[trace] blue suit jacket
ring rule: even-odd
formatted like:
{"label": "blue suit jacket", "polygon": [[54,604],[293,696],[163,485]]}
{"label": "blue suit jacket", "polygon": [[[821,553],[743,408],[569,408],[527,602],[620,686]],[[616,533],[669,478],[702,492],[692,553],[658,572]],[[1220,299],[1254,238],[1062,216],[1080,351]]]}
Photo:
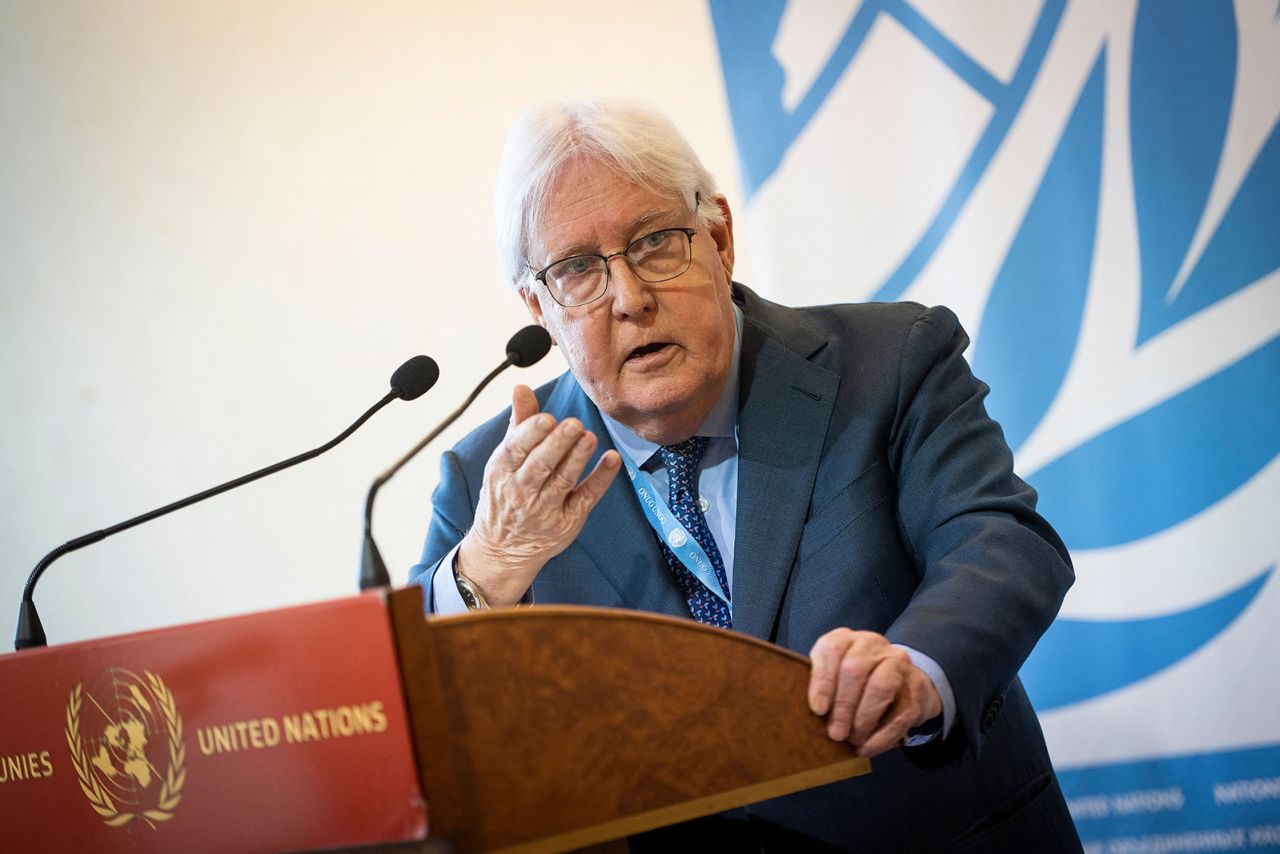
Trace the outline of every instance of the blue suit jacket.
{"label": "blue suit jacket", "polygon": [[[961,354],[969,341],[950,310],[907,304],[865,304],[796,309],[778,306],[735,284],[734,295],[744,314],[740,384],[738,500],[733,598],[734,629],[806,654],[820,634],[839,626],[876,631],[929,655],[943,667],[955,692],[957,720],[948,738],[923,747],[892,751],[874,761],[874,774],[749,807],[752,817],[840,848],[875,851],[930,851],[972,844],[983,850],[1041,850],[1078,849],[1033,711],[1015,673],[1057,611],[1074,575],[1058,535],[1035,513],[1035,492],[1012,473],[1012,455],[982,402],[988,388],[974,378]],[[547,564],[534,583],[534,601],[625,607],[686,617],[690,615],[626,478],[618,477],[571,546]],[[470,526],[486,461],[506,432],[506,412],[482,426],[445,454],[423,559],[410,576],[429,585],[432,569]],[[543,409],[559,418],[575,416],[602,439],[597,455],[612,445],[597,410],[568,373],[537,391]]]}

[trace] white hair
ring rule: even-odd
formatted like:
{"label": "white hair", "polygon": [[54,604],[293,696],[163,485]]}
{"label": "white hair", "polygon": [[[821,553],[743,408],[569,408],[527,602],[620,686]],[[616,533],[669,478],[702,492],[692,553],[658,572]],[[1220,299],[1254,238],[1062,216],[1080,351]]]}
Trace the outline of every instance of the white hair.
{"label": "white hair", "polygon": [[497,180],[495,207],[499,256],[505,276],[517,290],[531,283],[526,263],[530,235],[535,234],[557,172],[572,160],[583,159],[617,170],[620,176],[661,194],[686,198],[691,209],[698,198],[696,217],[700,227],[723,223],[724,215],[716,201],[718,191],[715,182],[680,131],[656,109],[635,102],[597,99],[555,101],[533,108],[518,119],[509,134]]}

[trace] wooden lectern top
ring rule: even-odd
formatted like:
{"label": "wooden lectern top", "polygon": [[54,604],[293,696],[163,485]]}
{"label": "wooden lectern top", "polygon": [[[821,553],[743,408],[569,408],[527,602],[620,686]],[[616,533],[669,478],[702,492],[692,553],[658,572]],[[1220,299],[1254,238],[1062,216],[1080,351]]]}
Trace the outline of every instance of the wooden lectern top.
{"label": "wooden lectern top", "polygon": [[453,838],[460,851],[563,851],[682,821],[861,774],[871,766],[848,745],[829,740],[823,722],[806,707],[809,659],[747,636],[670,617],[616,609],[547,606],[498,610],[422,620],[420,592],[408,589],[391,595],[391,608],[420,767],[430,808],[431,832]]}

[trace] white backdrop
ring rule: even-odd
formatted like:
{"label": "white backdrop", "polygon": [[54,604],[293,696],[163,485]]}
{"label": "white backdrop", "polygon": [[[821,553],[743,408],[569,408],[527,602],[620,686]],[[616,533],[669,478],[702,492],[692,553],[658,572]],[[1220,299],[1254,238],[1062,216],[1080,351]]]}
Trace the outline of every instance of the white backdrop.
{"label": "white backdrop", "polygon": [[[529,318],[498,276],[491,212],[494,178],[507,128],[516,114],[540,98],[593,93],[645,98],[673,117],[737,203],[738,173],[708,7],[678,0],[633,5],[584,2],[427,4],[422,2],[114,3],[5,1],[0,4],[0,627],[10,638],[22,583],[42,554],[66,540],[316,446],[336,435],[386,391],[389,374],[404,358],[422,351],[439,361],[443,378],[424,399],[389,406],[349,440],[319,459],[62,558],[46,574],[35,595],[51,644],[344,595],[355,590],[363,497],[369,481],[448,413],[503,356],[504,341]],[[505,405],[515,381],[542,382],[565,368],[555,351],[541,366],[500,378],[460,423],[381,492],[374,527],[395,582],[403,582],[423,543],[440,450]]]}

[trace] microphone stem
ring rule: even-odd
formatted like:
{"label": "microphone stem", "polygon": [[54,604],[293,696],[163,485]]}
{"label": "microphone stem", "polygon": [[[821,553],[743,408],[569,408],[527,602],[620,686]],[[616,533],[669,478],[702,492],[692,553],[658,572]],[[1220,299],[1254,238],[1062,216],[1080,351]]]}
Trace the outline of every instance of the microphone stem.
{"label": "microphone stem", "polygon": [[487,375],[475,388],[459,407],[404,455],[374,480],[367,493],[364,517],[363,550],[360,569],[359,584],[361,590],[370,590],[390,585],[390,576],[372,533],[372,517],[375,498],[382,486],[434,439],[457,420],[487,386],[501,373],[513,364],[513,360],[509,357]]}
{"label": "microphone stem", "polygon": [[[104,529],[71,540],[52,550],[38,563],[29,576],[23,590],[23,606],[32,601],[35,586],[39,578],[51,563],[66,554],[138,525],[207,499],[227,491],[313,458],[329,450],[348,437],[378,411],[400,395],[393,389],[363,414],[343,432],[322,446],[269,466]],[[41,630],[36,637],[23,638],[20,634],[15,643],[16,649],[46,645],[46,640]]]}
{"label": "microphone stem", "polygon": [[488,385],[501,373],[514,363],[508,358],[484,378],[458,408],[453,411],[445,420],[429,433],[398,460],[378,476],[373,482],[367,495],[365,509],[365,535],[370,538],[372,526],[372,513],[375,497],[380,488],[432,441],[458,419]]}

